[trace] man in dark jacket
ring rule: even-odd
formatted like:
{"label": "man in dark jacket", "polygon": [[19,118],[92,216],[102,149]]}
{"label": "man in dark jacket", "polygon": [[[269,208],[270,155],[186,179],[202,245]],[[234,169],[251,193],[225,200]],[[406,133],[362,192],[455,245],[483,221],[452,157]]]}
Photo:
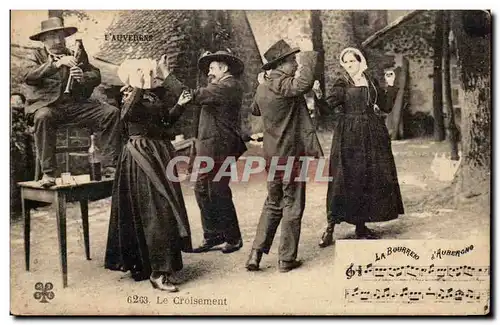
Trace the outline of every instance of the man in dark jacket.
{"label": "man in dark jacket", "polygon": [[[267,161],[266,169],[272,178],[268,180],[268,195],[263,208],[250,256],[245,267],[250,271],[258,270],[260,261],[263,253],[268,254],[278,227],[281,221],[281,238],[279,250],[279,270],[284,273],[301,265],[301,262],[296,259],[300,235],[302,217],[305,206],[305,181],[294,181],[299,175],[302,165],[303,157],[314,157],[319,158],[323,153],[310,117],[304,95],[312,89],[317,56],[316,52],[303,52],[303,66],[298,77],[294,77],[298,67],[295,55],[300,51],[299,47],[292,49],[285,41],[280,40],[271,47],[264,55],[268,62],[263,66],[263,70],[271,70],[266,80],[258,86],[254,100],[253,115],[262,116],[264,125],[264,134],[263,141],[264,155]],[[291,169],[288,177],[283,165]],[[286,163],[291,159],[293,164]]]}
{"label": "man in dark jacket", "polygon": [[[24,74],[24,88],[27,99],[27,105],[25,110],[29,123],[34,125],[34,133],[36,152],[41,165],[41,170],[43,174],[40,184],[45,187],[55,186],[55,176],[56,162],[55,158],[56,140],[56,129],[59,124],[76,123],[96,126],[101,132],[99,137],[104,145],[104,174],[111,175],[114,171],[114,167],[120,144],[120,121],[118,108],[89,99],[95,87],[99,85],[101,81],[100,71],[86,60],[82,62],[77,62],[72,52],[66,47],[65,38],[75,33],[77,29],[73,27],[64,27],[62,20],[56,16],[42,22],[40,32],[30,37],[30,39],[43,42],[44,48],[34,50],[28,58],[29,63]],[[69,94],[64,93],[70,76],[73,80],[73,86]]]}
{"label": "man in dark jacket", "polygon": [[[224,163],[227,158],[238,159],[246,150],[246,146],[241,137],[241,119],[240,115],[243,93],[243,89],[237,77],[243,73],[244,67],[243,62],[231,53],[224,51],[219,51],[215,53],[206,53],[199,60],[199,70],[208,75],[209,81],[208,85],[194,90],[193,103],[201,107],[196,145],[197,157],[208,157],[213,159],[215,164],[211,171],[199,173],[197,179],[195,187],[195,194],[200,209],[204,234],[204,239],[201,246],[192,251],[197,252],[205,252],[218,245],[225,243],[222,249],[222,253],[229,253],[239,250],[242,246],[242,240],[236,212],[232,199],[232,194],[229,184],[231,176],[222,176],[219,181],[216,176],[223,166],[226,172],[231,167]],[[160,62],[159,66],[166,78],[165,83],[174,93],[179,94],[186,87],[170,73],[165,55]]]}

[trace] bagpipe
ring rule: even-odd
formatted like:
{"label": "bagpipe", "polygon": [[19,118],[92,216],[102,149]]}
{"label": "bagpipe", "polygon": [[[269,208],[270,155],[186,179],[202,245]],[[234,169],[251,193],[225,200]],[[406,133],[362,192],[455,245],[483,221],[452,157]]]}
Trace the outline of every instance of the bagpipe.
{"label": "bagpipe", "polygon": [[[78,68],[79,67],[89,64],[88,54],[87,53],[84,47],[83,42],[81,39],[77,39],[76,42],[76,49],[74,53],[74,57],[77,63]],[[68,79],[68,80],[64,93],[68,94],[71,93],[72,87],[73,89],[74,80],[71,74]]]}

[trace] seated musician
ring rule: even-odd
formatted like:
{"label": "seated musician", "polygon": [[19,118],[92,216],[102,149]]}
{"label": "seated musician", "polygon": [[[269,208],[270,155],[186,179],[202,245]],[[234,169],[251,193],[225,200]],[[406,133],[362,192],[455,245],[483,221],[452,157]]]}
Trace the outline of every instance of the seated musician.
{"label": "seated musician", "polygon": [[[89,63],[86,54],[81,56],[81,61],[74,57],[74,53],[67,48],[65,38],[77,32],[76,27],[64,27],[63,22],[60,18],[53,17],[41,22],[41,31],[29,38],[43,43],[43,48],[34,50],[28,58],[29,63],[24,74],[24,85],[27,102],[25,110],[29,123],[34,126],[34,137],[37,156],[40,162],[43,175],[40,182],[40,186],[49,187],[55,185],[56,162],[55,158],[56,140],[56,129],[60,124],[75,123],[96,127],[103,147],[103,175],[112,177],[120,145],[120,116],[119,109],[108,104],[90,99],[93,89],[101,83],[100,71]],[[72,87],[65,93],[70,78]]]}

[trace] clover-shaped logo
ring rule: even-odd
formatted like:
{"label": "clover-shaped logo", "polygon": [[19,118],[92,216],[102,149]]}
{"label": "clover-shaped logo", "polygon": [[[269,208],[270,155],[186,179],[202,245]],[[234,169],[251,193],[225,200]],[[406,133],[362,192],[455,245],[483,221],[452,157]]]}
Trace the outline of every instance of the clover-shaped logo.
{"label": "clover-shaped logo", "polygon": [[45,286],[43,283],[39,282],[35,284],[35,288],[36,292],[34,293],[34,297],[35,299],[40,301],[40,303],[47,303],[55,297],[55,295],[53,291],[52,290],[54,286],[51,282],[45,283]]}

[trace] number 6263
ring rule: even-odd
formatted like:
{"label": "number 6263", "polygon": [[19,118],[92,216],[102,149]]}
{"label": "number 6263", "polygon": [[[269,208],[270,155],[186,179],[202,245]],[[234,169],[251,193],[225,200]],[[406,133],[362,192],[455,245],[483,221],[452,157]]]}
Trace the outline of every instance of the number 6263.
{"label": "number 6263", "polygon": [[146,296],[133,295],[131,296],[127,296],[127,303],[134,304],[149,304],[149,298]]}

